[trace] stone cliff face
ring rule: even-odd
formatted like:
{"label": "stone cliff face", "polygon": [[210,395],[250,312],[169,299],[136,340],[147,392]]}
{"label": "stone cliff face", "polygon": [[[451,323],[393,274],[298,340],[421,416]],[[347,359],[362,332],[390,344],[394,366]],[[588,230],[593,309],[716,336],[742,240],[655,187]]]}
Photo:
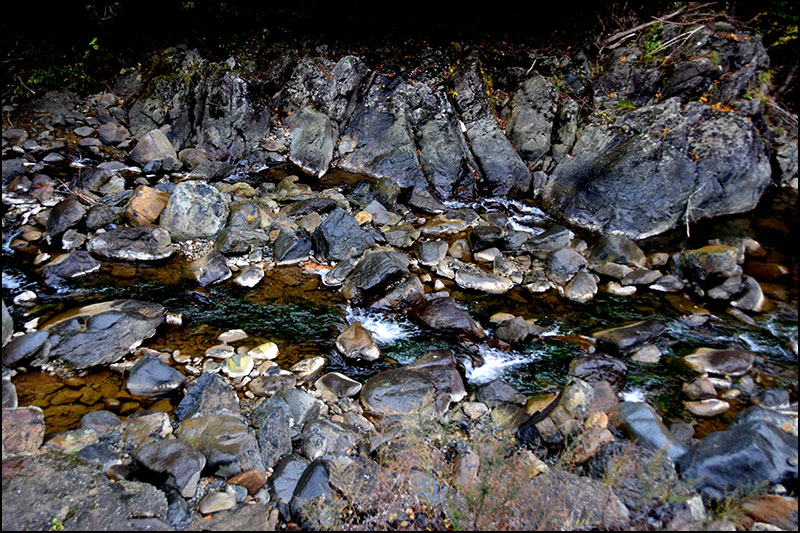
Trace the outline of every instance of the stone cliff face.
{"label": "stone cliff face", "polygon": [[408,68],[388,73],[359,55],[304,57],[297,49],[287,52],[264,73],[233,57],[222,63],[209,62],[196,51],[173,49],[162,52],[157,71],[131,71],[117,80],[115,92],[133,102],[125,112],[107,116],[139,139],[155,129],[162,129],[177,151],[197,147],[217,162],[272,165],[290,163],[308,175],[320,177],[335,169],[393,181],[420,203],[502,196],[533,199],[557,219],[587,230],[644,238],[699,219],[753,210],[768,184],[796,184],[797,160],[796,131],[774,135],[778,129],[759,98],[769,59],[758,36],[738,32],[729,24],[682,26],[665,23],[659,29],[660,42],[675,42],[654,55],[640,43],[606,52],[591,65],[583,53],[556,56],[525,49],[503,64],[495,64],[487,51],[476,48],[427,49],[407,60]]}

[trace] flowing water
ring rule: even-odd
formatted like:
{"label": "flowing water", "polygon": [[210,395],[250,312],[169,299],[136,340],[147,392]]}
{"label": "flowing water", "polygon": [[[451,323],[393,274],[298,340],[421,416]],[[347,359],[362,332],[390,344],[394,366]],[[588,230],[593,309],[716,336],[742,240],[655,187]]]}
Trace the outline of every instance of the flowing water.
{"label": "flowing water", "polygon": [[[156,265],[105,262],[101,270],[58,291],[43,286],[29,265],[31,257],[10,250],[4,241],[2,284],[7,304],[24,290],[33,290],[40,296],[35,307],[12,306],[17,331],[35,317],[40,325],[57,314],[82,305],[119,298],[134,298],[163,304],[168,311],[183,315],[182,326],[162,326],[155,337],[144,341],[144,347],[200,358],[223,331],[240,327],[250,336],[234,344],[252,346],[271,340],[280,347],[278,362],[284,369],[302,359],[320,354],[328,359],[328,371],[339,371],[361,381],[381,370],[409,363],[430,349],[451,348],[462,361],[470,387],[501,377],[529,396],[554,392],[567,381],[569,362],[585,348],[593,332],[648,318],[660,318],[668,324],[666,332],[655,341],[664,356],[658,364],[629,362],[624,398],[635,401],[650,400],[667,420],[686,420],[691,416],[682,408],[680,386],[694,375],[679,360],[699,346],[748,348],[758,354],[757,380],[789,389],[794,402],[797,398],[797,357],[787,345],[797,342],[797,267],[786,283],[771,290],[784,290],[787,301],[756,317],[755,324],[747,324],[727,314],[724,307],[709,309],[713,316],[702,328],[688,328],[681,320],[683,299],[644,290],[630,298],[601,292],[588,304],[573,304],[551,291],[535,295],[520,287],[501,295],[469,293],[447,283],[452,295],[493,337],[489,317],[499,311],[534,319],[546,332],[520,350],[502,350],[490,342],[467,343],[413,324],[403,314],[349,306],[335,288],[324,287],[317,272],[299,265],[273,268],[255,288],[245,290],[229,282],[200,289],[180,256]],[[32,403],[44,409],[49,430],[75,428],[84,412],[112,407],[122,414],[149,408],[172,409],[181,398],[151,399],[130,397],[120,374],[109,370],[81,372],[84,383],[62,388],[63,379],[31,369],[14,377],[21,405]],[[450,207],[471,207],[480,213],[498,211],[508,216],[510,228],[538,233],[552,223],[542,211],[523,202],[489,199],[473,204],[451,202]],[[352,322],[361,322],[372,334],[385,357],[374,363],[355,364],[342,359],[335,349],[335,337]],[[718,221],[693,235],[692,246],[705,244],[704,238],[725,237],[730,228],[752,227],[748,219],[731,217],[720,230]],[[673,252],[690,246],[685,236],[677,233],[644,244],[644,250]],[[767,245],[780,246],[788,264],[796,264],[796,256],[784,236],[782,240],[767,233],[751,235]],[[324,186],[348,186],[348,180],[338,183],[328,180]]]}

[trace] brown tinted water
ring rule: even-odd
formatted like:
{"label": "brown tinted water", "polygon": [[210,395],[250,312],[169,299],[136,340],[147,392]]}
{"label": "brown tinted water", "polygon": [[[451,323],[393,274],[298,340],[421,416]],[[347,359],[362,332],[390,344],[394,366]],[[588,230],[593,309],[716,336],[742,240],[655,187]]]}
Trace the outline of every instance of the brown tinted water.
{"label": "brown tinted water", "polygon": [[[164,304],[168,311],[183,314],[182,326],[163,326],[142,346],[159,351],[201,357],[207,348],[219,343],[217,336],[228,329],[243,328],[250,336],[233,346],[253,346],[270,340],[276,343],[281,351],[277,361],[284,369],[305,358],[320,355],[329,359],[329,370],[338,370],[361,379],[382,369],[415,358],[431,348],[448,347],[463,353],[464,345],[433,332],[416,331],[411,337],[384,349],[387,358],[374,365],[348,365],[337,356],[333,341],[345,322],[346,303],[337,290],[322,286],[312,264],[273,268],[254,289],[242,289],[229,282],[206,288],[199,288],[184,257],[177,256],[157,265],[104,262],[102,270],[62,292],[34,287],[40,295],[40,304],[28,311],[13,309],[16,325],[40,316],[40,325],[65,311],[88,304],[120,298],[135,298]],[[454,297],[485,327],[491,314],[502,311],[537,320],[538,325],[557,328],[559,334],[533,342],[524,352],[532,356],[529,364],[519,365],[505,378],[527,395],[554,391],[567,380],[569,360],[586,348],[584,339],[595,331],[655,316],[674,324],[683,315],[696,311],[690,301],[643,291],[633,298],[617,297],[602,293],[590,304],[573,304],[552,291],[536,295],[518,287],[503,295],[477,294],[461,290],[445,280]],[[727,315],[724,306],[709,309],[717,317],[706,325],[703,338],[688,330],[672,329],[663,336],[663,362],[653,367],[629,362],[628,386],[644,389],[667,421],[692,420],[698,435],[723,428],[747,402],[733,401],[731,411],[715,419],[695,420],[682,408],[680,385],[693,376],[678,359],[714,337],[722,347],[738,341],[744,334],[767,346],[754,372],[757,382],[788,389],[793,400],[797,399],[796,360],[783,345],[785,335],[770,335],[764,320],[753,328]],[[76,428],[84,413],[109,407],[123,416],[139,410],[156,408],[171,412],[180,400],[180,392],[163,399],[133,398],[125,389],[124,374],[109,370],[93,370],[81,374],[82,384],[40,371],[21,372],[13,379],[18,391],[20,405],[33,404],[44,408],[48,431]],[[710,236],[736,232],[743,223],[736,219],[725,229],[721,220],[697,229],[690,243],[681,235],[644,245],[647,251],[675,251],[695,245]],[[773,284],[784,291],[776,300],[797,308],[797,257],[779,247],[788,243],[775,235],[775,226],[761,222],[760,227],[769,229],[763,241],[779,249],[792,267],[791,275]],[[12,266],[25,273],[31,257],[12,256]],[[331,185],[352,183],[353,175],[335,176]],[[795,339],[798,327],[781,321]]]}

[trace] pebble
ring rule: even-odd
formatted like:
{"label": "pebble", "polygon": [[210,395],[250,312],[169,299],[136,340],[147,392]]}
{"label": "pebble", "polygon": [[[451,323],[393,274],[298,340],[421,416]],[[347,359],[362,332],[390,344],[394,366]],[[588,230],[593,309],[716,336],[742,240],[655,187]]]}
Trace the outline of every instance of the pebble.
{"label": "pebble", "polygon": [[247,333],[241,329],[234,329],[223,332],[216,338],[221,342],[227,344],[248,338]]}
{"label": "pebble", "polygon": [[307,379],[313,376],[325,366],[326,362],[325,358],[318,356],[308,358],[300,361],[288,369],[296,375],[298,379]]}
{"label": "pebble", "polygon": [[219,359],[225,359],[231,357],[235,354],[235,350],[232,346],[225,344],[219,344],[205,350],[205,355],[212,358]]}
{"label": "pebble", "polygon": [[730,409],[730,404],[724,401],[716,399],[705,399],[707,400],[687,401],[683,401],[684,405],[689,411],[697,416],[706,417],[713,417],[726,412]]}
{"label": "pebble", "polygon": [[279,352],[278,346],[273,342],[270,341],[257,346],[253,348],[248,352],[258,361],[265,360],[270,360],[274,359],[278,356]]}
{"label": "pebble", "polygon": [[214,491],[205,496],[201,501],[198,508],[202,514],[212,514],[221,511],[231,509],[236,506],[236,498],[228,492],[220,492]]}

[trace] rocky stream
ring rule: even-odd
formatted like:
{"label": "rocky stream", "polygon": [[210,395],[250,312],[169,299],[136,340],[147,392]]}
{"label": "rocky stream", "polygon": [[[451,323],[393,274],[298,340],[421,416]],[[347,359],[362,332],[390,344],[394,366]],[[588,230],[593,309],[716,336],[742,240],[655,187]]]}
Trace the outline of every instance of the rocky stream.
{"label": "rocky stream", "polygon": [[[797,129],[752,94],[770,61],[759,37],[718,22],[687,27],[664,23],[661,41],[675,43],[669,69],[646,55],[638,42],[610,49],[591,61],[581,52],[555,53],[519,48],[508,54],[459,43],[390,62],[322,46],[312,51],[288,50],[263,69],[241,56],[217,62],[183,46],[161,51],[147,63],[120,71],[103,92],[85,95],[61,90],[3,108],[2,157],[3,530],[34,529],[156,530],[399,529],[797,529]],[[737,497],[738,515],[722,512]]]}

